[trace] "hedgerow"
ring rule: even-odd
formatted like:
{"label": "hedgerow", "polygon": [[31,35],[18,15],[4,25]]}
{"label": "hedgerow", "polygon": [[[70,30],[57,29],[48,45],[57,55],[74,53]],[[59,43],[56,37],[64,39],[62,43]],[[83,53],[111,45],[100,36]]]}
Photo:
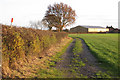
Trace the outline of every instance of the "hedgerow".
{"label": "hedgerow", "polygon": [[54,46],[55,44],[60,42],[63,38],[67,37],[67,33],[63,32],[59,32],[45,31],[29,28],[19,27],[20,28],[16,27],[12,27],[4,25],[2,25],[2,52],[3,62],[7,61],[9,63],[9,67],[12,68],[12,63],[13,63],[18,60],[20,59],[25,60],[23,59],[29,55],[36,55],[40,56],[44,54],[43,51],[45,51],[51,47],[52,45]]}

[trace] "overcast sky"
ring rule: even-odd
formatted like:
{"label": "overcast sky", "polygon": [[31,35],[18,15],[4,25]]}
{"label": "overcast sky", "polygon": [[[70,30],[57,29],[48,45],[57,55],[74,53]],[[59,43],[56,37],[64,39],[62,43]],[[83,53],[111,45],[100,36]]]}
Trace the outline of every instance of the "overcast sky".
{"label": "overcast sky", "polygon": [[75,24],[71,25],[71,27],[74,27],[78,25],[86,25],[101,26],[106,27],[107,25],[109,26],[113,25],[112,26],[116,28],[118,27],[118,1],[120,0],[0,0],[0,23],[1,23],[5,24],[10,25],[11,18],[15,18],[14,19],[13,25],[22,26],[29,26],[29,21],[34,21],[41,20],[43,18],[48,6],[48,5],[56,3],[58,3],[62,2],[69,5],[70,6],[75,10],[77,15]]}

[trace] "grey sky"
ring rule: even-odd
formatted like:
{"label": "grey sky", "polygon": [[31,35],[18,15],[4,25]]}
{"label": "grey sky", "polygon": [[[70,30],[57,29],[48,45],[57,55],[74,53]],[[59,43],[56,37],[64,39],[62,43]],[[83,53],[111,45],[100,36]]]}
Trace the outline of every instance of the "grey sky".
{"label": "grey sky", "polygon": [[118,1],[120,0],[0,0],[0,23],[1,23],[5,24],[10,25],[10,21],[13,16],[14,20],[13,25],[22,26],[27,26],[29,25],[29,21],[34,21],[41,20],[44,16],[45,12],[47,9],[48,5],[56,3],[58,3],[62,2],[71,6],[76,12],[77,16],[76,23],[72,25],[71,26],[71,27],[75,27],[77,25],[88,25],[101,26],[106,27],[107,25],[109,26],[113,25],[112,26],[116,28],[118,27]]}

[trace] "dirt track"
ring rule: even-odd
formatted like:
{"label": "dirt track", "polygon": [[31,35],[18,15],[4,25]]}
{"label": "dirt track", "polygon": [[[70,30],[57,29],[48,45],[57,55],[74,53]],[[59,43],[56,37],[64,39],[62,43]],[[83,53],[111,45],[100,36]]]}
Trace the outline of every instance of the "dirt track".
{"label": "dirt track", "polygon": [[61,70],[65,72],[66,75],[63,75],[63,77],[69,78],[67,77],[72,77],[70,70],[69,72],[70,68],[69,66],[71,63],[71,61],[73,57],[72,49],[73,49],[75,42],[75,40],[73,40],[73,41],[69,46],[66,51],[61,57],[62,60],[61,61],[57,63],[56,68]]}
{"label": "dirt track", "polygon": [[[83,76],[87,76],[89,78],[96,77],[96,72],[100,71],[104,71],[98,66],[99,64],[96,59],[91,53],[84,41],[85,40],[80,39],[82,43],[82,48],[83,48],[82,52],[79,53],[79,55],[81,59],[79,60],[82,60],[85,64],[85,66],[80,68],[78,67],[80,69],[78,69],[80,73],[76,73],[79,74],[83,74]],[[74,75],[73,77],[71,70],[70,72],[71,67],[70,69],[69,65],[74,65],[71,63],[72,57],[73,59],[73,54],[72,50],[74,46],[75,42],[75,38],[74,41],[70,44],[65,53],[61,56],[62,60],[61,61],[57,63],[56,68],[64,71],[65,75],[62,76],[66,78],[74,77],[75,77]],[[78,72],[77,70],[76,72]],[[79,75],[75,75],[77,76]]]}
{"label": "dirt track", "polygon": [[[83,47],[82,45],[83,51],[80,53],[82,61],[86,64],[84,68],[83,66],[80,70],[80,72],[84,75],[88,76],[88,78],[91,77],[95,77],[96,76],[96,72],[100,71],[104,71],[99,67],[99,64],[94,56],[93,56],[88,48],[89,47],[85,44],[84,40],[80,39],[82,42]],[[83,60],[86,58],[87,61]]]}

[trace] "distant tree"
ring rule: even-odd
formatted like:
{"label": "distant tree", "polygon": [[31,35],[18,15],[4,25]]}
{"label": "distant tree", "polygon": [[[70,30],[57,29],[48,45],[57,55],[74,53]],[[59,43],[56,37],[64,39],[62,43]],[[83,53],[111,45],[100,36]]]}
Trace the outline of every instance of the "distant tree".
{"label": "distant tree", "polygon": [[113,28],[113,26],[110,27]]}
{"label": "distant tree", "polygon": [[62,31],[69,32],[69,29],[66,29]]}
{"label": "distant tree", "polygon": [[42,20],[43,25],[49,28],[50,31],[52,28],[52,21],[49,20],[49,22],[47,18],[45,18],[43,19]]}
{"label": "distant tree", "polygon": [[72,10],[72,8],[66,4],[61,3],[59,4],[54,4],[53,6],[49,5],[48,8],[48,10],[47,10],[45,15],[42,21],[45,21],[50,31],[52,28],[53,27],[55,27],[59,30],[57,31],[61,31],[63,28],[64,27],[68,26],[76,21],[75,20],[76,15],[75,10]]}
{"label": "distant tree", "polygon": [[42,31],[43,26],[41,21],[37,21],[35,22],[31,21],[29,22],[30,24],[31,29],[32,28],[39,29],[39,27]]}

